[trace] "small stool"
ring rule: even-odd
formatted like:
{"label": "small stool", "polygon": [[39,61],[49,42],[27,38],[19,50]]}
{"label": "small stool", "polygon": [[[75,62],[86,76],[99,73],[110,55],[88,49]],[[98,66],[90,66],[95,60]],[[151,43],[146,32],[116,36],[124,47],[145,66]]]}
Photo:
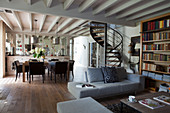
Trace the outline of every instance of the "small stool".
{"label": "small stool", "polygon": [[57,105],[57,109],[58,113],[114,113],[112,112],[102,105],[90,97],[87,97],[85,98],[74,100],[62,102],[59,102]]}

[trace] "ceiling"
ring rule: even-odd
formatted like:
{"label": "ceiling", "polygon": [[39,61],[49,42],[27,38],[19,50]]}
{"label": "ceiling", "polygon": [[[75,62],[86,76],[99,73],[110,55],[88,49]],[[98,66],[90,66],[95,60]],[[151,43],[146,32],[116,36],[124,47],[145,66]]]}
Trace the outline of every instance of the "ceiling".
{"label": "ceiling", "polygon": [[[105,22],[108,23],[121,25],[134,26],[136,25],[136,22],[149,18],[167,13],[170,13],[170,0],[0,0],[0,19],[4,21],[9,28],[7,32],[12,32],[25,33],[34,34],[36,29],[37,34],[42,35],[56,35],[57,32],[60,35],[74,36],[79,35],[89,35],[89,28],[83,27],[91,21]],[[34,20],[34,19],[38,20],[36,26]],[[60,22],[57,25],[56,22]]]}

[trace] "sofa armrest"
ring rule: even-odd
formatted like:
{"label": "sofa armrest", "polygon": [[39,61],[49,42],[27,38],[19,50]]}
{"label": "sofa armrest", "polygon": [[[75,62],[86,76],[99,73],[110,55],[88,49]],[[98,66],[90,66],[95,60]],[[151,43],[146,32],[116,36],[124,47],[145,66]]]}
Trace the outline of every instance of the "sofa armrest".
{"label": "sofa armrest", "polygon": [[137,74],[128,73],[127,75],[127,79],[131,81],[138,82],[140,83],[140,89],[143,90],[144,90],[145,86],[145,76]]}

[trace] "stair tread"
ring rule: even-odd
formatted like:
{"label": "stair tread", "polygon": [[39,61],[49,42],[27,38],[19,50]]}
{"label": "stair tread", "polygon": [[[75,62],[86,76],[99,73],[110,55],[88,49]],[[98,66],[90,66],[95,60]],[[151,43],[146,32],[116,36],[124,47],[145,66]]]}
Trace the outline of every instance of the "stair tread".
{"label": "stair tread", "polygon": [[101,42],[105,40],[103,39],[102,40],[98,40],[96,41]]}
{"label": "stair tread", "polygon": [[99,36],[94,36],[94,38],[104,37],[104,35],[97,35]]}
{"label": "stair tread", "polygon": [[104,30],[96,30],[98,31],[94,31],[91,33],[104,33]]}
{"label": "stair tread", "polygon": [[119,58],[121,57],[119,56],[105,56],[108,57]]}
{"label": "stair tread", "polygon": [[117,67],[119,65],[111,64],[106,64],[106,66],[116,66]]}
{"label": "stair tread", "polygon": [[107,60],[105,61],[116,62],[121,62],[118,60]]}
{"label": "stair tread", "polygon": [[92,28],[104,28],[104,26],[89,26]]}

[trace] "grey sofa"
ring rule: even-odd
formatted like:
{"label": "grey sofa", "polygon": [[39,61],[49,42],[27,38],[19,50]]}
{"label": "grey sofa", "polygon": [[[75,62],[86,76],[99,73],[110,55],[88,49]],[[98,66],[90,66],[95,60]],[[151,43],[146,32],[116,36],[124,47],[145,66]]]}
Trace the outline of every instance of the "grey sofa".
{"label": "grey sofa", "polygon": [[[87,75],[88,82],[80,82],[83,83],[89,83],[95,86],[94,88],[77,88],[76,85],[81,83],[79,82],[69,82],[68,85],[68,89],[69,91],[74,97],[79,98],[90,97],[97,98],[101,98],[105,97],[118,95],[128,93],[133,93],[137,91],[141,91],[144,90],[145,78],[144,76],[139,75],[135,74],[131,74],[127,73],[126,72],[124,68],[120,68],[116,69],[117,73],[116,71],[117,76],[119,76],[119,81],[112,83],[104,83],[104,81],[101,76],[103,76],[103,73],[100,71],[98,71],[99,69],[97,71],[95,70],[96,73],[92,72],[88,72]],[[90,70],[92,69],[88,69],[88,71]],[[100,75],[101,73],[102,75]],[[95,80],[96,78],[96,82]]]}

